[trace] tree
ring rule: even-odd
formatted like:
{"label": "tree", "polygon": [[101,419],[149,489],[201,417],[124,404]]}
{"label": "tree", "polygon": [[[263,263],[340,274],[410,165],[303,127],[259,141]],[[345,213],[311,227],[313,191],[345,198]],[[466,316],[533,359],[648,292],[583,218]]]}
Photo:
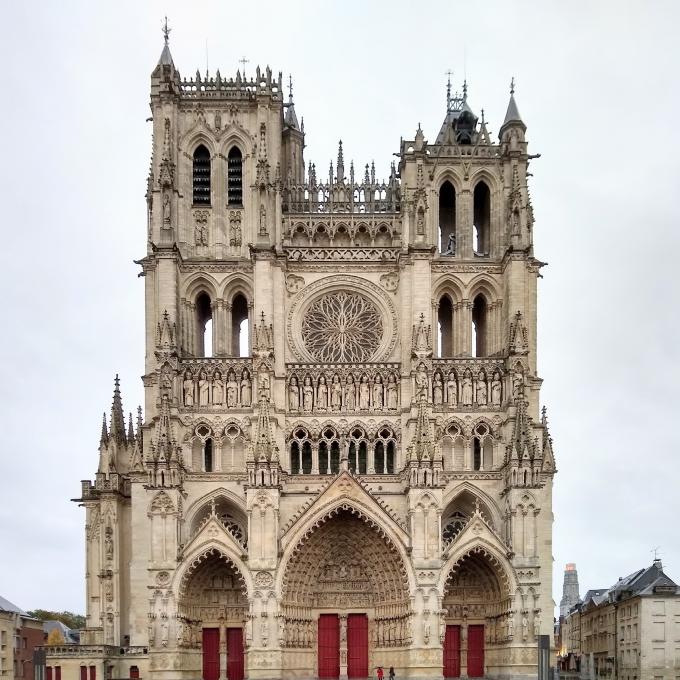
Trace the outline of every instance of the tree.
{"label": "tree", "polygon": [[47,645],[61,645],[65,644],[64,635],[60,629],[55,627],[49,633],[47,637]]}
{"label": "tree", "polygon": [[60,621],[70,629],[81,629],[85,627],[85,617],[81,615],[69,611],[57,612],[47,610],[37,609],[28,612],[29,615],[42,621],[53,620]]}

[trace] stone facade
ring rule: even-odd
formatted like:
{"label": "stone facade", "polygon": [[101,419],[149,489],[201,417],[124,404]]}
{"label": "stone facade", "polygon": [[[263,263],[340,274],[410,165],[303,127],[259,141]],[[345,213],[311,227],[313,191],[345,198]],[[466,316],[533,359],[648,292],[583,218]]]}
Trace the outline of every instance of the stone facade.
{"label": "stone facade", "polygon": [[33,652],[35,648],[43,643],[44,638],[42,622],[32,617],[15,605],[0,596],[0,680],[33,680],[34,673],[33,664]]}
{"label": "stone facade", "polygon": [[562,623],[563,636],[561,654],[564,670],[576,670],[583,680],[594,680],[598,678],[617,678],[621,680],[676,680],[680,671],[680,589],[664,572],[660,561],[656,559],[652,565],[621,579],[609,589],[590,590],[579,603],[572,608]]}
{"label": "stone facade", "polygon": [[468,105],[467,96],[448,93],[445,119],[435,143],[428,143],[420,126],[411,140],[403,140],[387,181],[376,180],[375,167],[346,167],[342,145],[326,179],[303,160],[304,134],[289,93],[268,68],[251,76],[180,78],[167,44],[151,79],[153,153],[148,182],[148,252],[139,263],[146,282],[146,357],[144,418],[126,425],[117,381],[110,423],[103,423],[97,479],[81,484],[87,535],[87,626],[79,648],[63,649],[64,664],[111,669],[114,678],[130,677],[133,665],[146,678],[367,676],[378,665],[394,666],[398,677],[440,677],[445,674],[535,677],[537,637],[552,631],[552,486],[555,464],[545,414],[540,414],[536,351],[536,285],[542,263],[533,256],[533,215],[527,185],[528,155],[525,130],[512,94],[498,143]]}

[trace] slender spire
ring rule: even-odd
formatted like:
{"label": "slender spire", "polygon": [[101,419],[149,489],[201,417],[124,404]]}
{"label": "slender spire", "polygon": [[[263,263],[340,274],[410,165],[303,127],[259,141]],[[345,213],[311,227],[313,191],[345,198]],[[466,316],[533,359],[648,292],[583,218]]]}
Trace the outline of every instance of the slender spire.
{"label": "slender spire", "polygon": [[132,414],[131,412],[129,413],[128,424],[127,439],[130,444],[134,441],[135,438]]}
{"label": "slender spire", "polygon": [[447,111],[449,110],[451,102],[451,76],[453,73],[453,71],[449,70],[444,74],[447,75],[447,84],[446,97]]}
{"label": "slender spire", "polygon": [[468,80],[464,79],[463,86],[463,100],[466,101],[467,99],[467,81]]}
{"label": "slender spire", "polygon": [[337,178],[338,182],[342,182],[345,178],[344,171],[344,158],[343,151],[342,140],[339,140],[338,154],[337,161]]}
{"label": "slender spire", "polygon": [[100,446],[105,446],[108,444],[109,438],[108,430],[107,429],[106,414],[104,411],[102,421],[102,426],[100,440]]}
{"label": "slender spire", "polygon": [[263,390],[260,395],[258,407],[257,440],[255,446],[255,460],[260,462],[278,459],[278,449],[272,433],[269,408],[269,400]]}
{"label": "slender spire", "polygon": [[510,90],[510,97],[504,121],[500,132],[502,133],[505,127],[515,123],[526,130],[526,126],[522,120],[514,97],[515,87],[514,76],[511,81]]}
{"label": "slender spire", "polygon": [[120,443],[124,443],[126,435],[125,430],[125,421],[120,390],[120,381],[117,373],[114,382],[114,389],[111,413],[110,437]]}
{"label": "slender spire", "polygon": [[164,38],[164,45],[158,64],[161,65],[165,65],[174,66],[172,56],[170,52],[169,45],[169,35],[172,29],[171,30],[168,26],[167,16],[166,15],[162,29],[163,34]]}
{"label": "slender spire", "polygon": [[294,106],[293,97],[293,90],[292,75],[289,75],[289,98],[284,119],[284,124],[291,128],[298,130],[299,126]]}

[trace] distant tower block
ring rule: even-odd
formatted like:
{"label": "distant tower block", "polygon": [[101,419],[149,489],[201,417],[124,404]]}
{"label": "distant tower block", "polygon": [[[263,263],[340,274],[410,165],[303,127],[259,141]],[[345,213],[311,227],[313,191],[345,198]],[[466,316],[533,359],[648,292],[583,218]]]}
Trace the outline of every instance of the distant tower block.
{"label": "distant tower block", "polygon": [[579,602],[580,598],[579,591],[578,575],[575,563],[567,563],[565,569],[563,587],[563,595],[560,604],[560,617],[565,617],[573,606]]}

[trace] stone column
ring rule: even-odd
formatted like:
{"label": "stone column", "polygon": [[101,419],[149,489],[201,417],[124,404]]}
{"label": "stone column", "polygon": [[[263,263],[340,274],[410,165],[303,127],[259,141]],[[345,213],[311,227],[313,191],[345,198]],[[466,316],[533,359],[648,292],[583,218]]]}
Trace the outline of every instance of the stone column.
{"label": "stone column", "polygon": [[227,676],[226,674],[227,670],[227,661],[226,628],[226,623],[221,623],[219,626],[219,655],[220,659],[219,670],[219,676],[220,680],[226,680]]}
{"label": "stone column", "polygon": [[341,680],[347,680],[348,675],[347,662],[347,614],[339,614],[340,632],[340,676]]}

